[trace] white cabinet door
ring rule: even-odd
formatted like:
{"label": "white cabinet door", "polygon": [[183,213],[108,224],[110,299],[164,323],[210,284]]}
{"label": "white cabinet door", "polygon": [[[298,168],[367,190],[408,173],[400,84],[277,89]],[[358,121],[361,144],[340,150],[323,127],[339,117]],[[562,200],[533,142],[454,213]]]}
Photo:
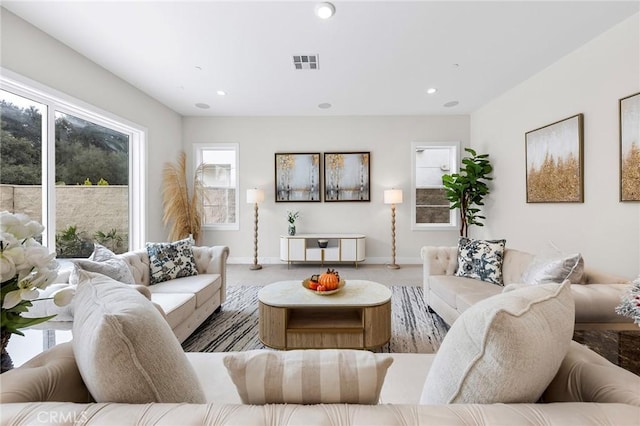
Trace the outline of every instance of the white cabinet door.
{"label": "white cabinet door", "polygon": [[294,261],[305,261],[305,239],[299,238],[292,238],[280,237],[280,256],[281,260],[289,262]]}
{"label": "white cabinet door", "polygon": [[340,261],[351,261],[356,262],[365,260],[365,242],[364,238],[352,238],[350,239],[341,239],[341,256]]}
{"label": "white cabinet door", "polygon": [[291,238],[293,239],[288,239],[289,243],[289,261],[302,261],[306,260],[305,254],[306,244],[305,239]]}

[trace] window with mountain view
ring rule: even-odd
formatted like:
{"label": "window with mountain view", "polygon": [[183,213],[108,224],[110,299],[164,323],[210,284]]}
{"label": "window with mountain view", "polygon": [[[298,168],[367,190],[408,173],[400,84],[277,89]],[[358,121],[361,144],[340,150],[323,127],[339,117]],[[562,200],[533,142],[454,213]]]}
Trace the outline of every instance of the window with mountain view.
{"label": "window with mountain view", "polygon": [[92,253],[94,241],[103,245],[118,253],[128,251],[130,244],[130,135],[96,122],[77,113],[64,112],[58,105],[41,103],[2,89],[0,103],[2,137],[0,141],[0,210],[24,213],[55,230],[47,233],[50,241],[45,245],[52,247],[54,242],[58,258],[88,257]]}

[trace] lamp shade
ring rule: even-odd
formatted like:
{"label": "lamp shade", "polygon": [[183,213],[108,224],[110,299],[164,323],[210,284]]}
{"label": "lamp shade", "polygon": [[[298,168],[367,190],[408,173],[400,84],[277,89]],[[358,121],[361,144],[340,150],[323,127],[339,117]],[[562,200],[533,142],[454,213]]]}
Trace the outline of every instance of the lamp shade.
{"label": "lamp shade", "polygon": [[256,203],[260,203],[264,201],[265,197],[264,190],[260,189],[248,189],[246,198],[247,202],[252,204]]}
{"label": "lamp shade", "polygon": [[390,189],[384,191],[384,203],[387,204],[399,204],[403,202],[403,194],[402,190],[398,189]]}

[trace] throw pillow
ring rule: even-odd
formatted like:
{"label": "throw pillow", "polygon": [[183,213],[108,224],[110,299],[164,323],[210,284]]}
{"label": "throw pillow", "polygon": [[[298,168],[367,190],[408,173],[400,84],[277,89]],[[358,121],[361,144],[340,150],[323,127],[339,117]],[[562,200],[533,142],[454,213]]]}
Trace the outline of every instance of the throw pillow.
{"label": "throw pillow", "polygon": [[460,237],[458,245],[458,267],[455,275],[489,282],[500,285],[503,285],[502,272],[502,267],[504,256],[504,251],[506,240],[474,240],[464,237]]}
{"label": "throw pillow", "polygon": [[197,275],[198,273],[192,247],[192,239],[188,238],[171,243],[146,243],[146,249],[149,257],[150,275],[150,284],[154,284],[178,278]]}
{"label": "throw pillow", "polygon": [[96,402],[143,403],[155,402],[168,403],[205,403],[205,397],[195,372],[185,355],[171,328],[153,304],[131,286],[123,284],[101,274],[83,271],[79,271],[80,280],[74,301],[73,348],[78,368],[85,383]]}
{"label": "throw pillow", "polygon": [[488,404],[497,403],[533,403],[538,400],[557,372],[568,350],[573,334],[575,314],[569,280],[561,284],[545,284],[537,286],[528,286],[493,296],[477,303],[468,309],[455,321],[442,342],[427,376],[421,398],[421,404],[468,403]]}
{"label": "throw pillow", "polygon": [[[79,268],[86,271],[99,273],[107,276],[117,281],[127,284],[135,284],[135,280],[127,263],[124,259],[120,258],[107,248],[97,243],[94,246],[94,251],[88,259],[79,259],[71,261]],[[69,279],[69,284],[78,284],[78,279],[77,272],[74,267]]]}
{"label": "throw pillow", "polygon": [[256,350],[229,355],[224,358],[224,363],[244,404],[290,403],[295,404],[343,403],[360,404],[377,404],[387,370],[394,360],[391,356],[356,350],[320,349],[318,350],[294,350],[283,352]]}
{"label": "throw pillow", "polygon": [[568,256],[542,257],[536,256],[527,269],[523,274],[522,279],[524,283],[535,285],[555,282],[560,283],[567,279],[574,284],[580,283],[584,272],[584,261],[580,253],[569,255]]}

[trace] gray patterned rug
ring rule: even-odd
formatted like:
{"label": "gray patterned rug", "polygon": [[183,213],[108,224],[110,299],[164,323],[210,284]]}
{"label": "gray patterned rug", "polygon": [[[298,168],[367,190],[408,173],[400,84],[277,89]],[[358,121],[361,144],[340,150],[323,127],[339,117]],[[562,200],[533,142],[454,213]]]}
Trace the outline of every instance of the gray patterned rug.
{"label": "gray patterned rug", "polygon": [[[240,351],[265,348],[258,338],[258,307],[257,294],[261,287],[257,286],[234,286],[227,289],[227,299],[219,313],[215,313],[200,326],[182,345],[186,352],[217,352]],[[392,286],[392,337],[389,343],[380,348],[378,352],[401,353],[436,353],[448,329],[447,325],[435,314],[430,314],[426,308],[421,287],[401,286]]]}

